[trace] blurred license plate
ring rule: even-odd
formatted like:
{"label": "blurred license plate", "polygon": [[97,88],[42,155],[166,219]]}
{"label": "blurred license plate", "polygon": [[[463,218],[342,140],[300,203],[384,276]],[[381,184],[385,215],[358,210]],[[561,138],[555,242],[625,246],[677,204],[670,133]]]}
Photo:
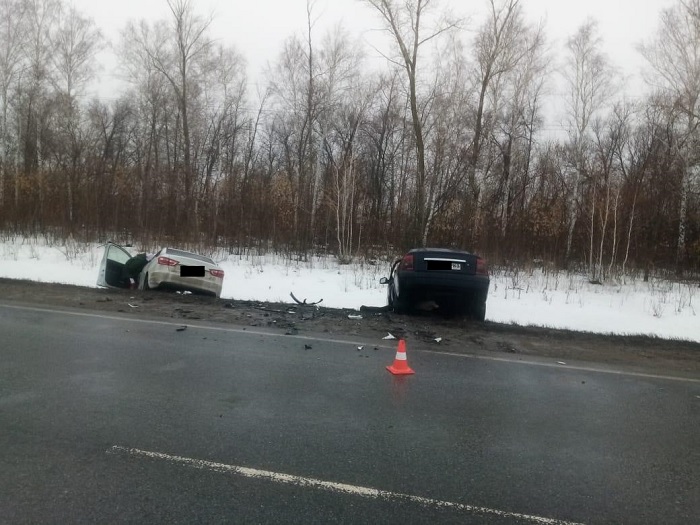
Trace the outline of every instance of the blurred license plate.
{"label": "blurred license plate", "polygon": [[180,277],[204,277],[205,273],[205,266],[194,266],[180,265]]}
{"label": "blurred license plate", "polygon": [[454,270],[461,270],[461,264],[457,262],[452,262],[451,265],[451,269]]}

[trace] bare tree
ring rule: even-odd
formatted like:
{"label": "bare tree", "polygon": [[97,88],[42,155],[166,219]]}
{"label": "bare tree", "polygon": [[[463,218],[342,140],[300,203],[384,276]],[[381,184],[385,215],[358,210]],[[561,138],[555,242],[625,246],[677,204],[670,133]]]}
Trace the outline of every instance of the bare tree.
{"label": "bare tree", "polygon": [[393,237],[390,227],[393,223],[396,210],[397,196],[400,192],[399,188],[403,186],[406,175],[404,170],[400,170],[400,159],[404,146],[406,133],[403,121],[399,76],[402,72],[396,69],[387,75],[380,75],[376,81],[378,92],[360,130],[360,138],[364,164],[364,173],[360,173],[368,200],[368,215],[371,220],[366,224],[370,238],[384,241]]}
{"label": "bare tree", "polygon": [[79,172],[78,165],[81,146],[80,137],[79,109],[76,103],[76,96],[81,93],[87,82],[93,78],[95,67],[95,57],[102,44],[102,36],[92,20],[82,17],[75,8],[71,7],[62,12],[57,29],[49,36],[52,49],[51,57],[53,64],[51,79],[59,103],[58,108],[62,130],[62,141],[67,154],[60,154],[66,179],[68,221],[72,226],[74,217],[74,195],[75,187],[79,182]]}
{"label": "bare tree", "polygon": [[[487,106],[487,96],[490,89],[498,94],[498,88],[503,76],[512,71],[528,52],[530,47],[526,41],[529,30],[524,21],[520,0],[490,0],[490,9],[487,19],[478,32],[474,45],[476,57],[477,101],[475,111],[475,118],[473,136],[470,149],[470,162],[468,176],[468,183],[475,210],[470,244],[475,244],[479,234],[481,199],[481,186],[484,175],[478,173],[482,153],[485,123],[485,110]],[[502,102],[497,94],[492,102],[494,112],[498,112],[498,105]]]}
{"label": "bare tree", "polygon": [[[119,200],[114,198],[119,192],[120,183],[118,175],[128,164],[127,155],[131,153],[129,146],[140,143],[137,136],[132,142],[129,137],[139,134],[133,132],[137,125],[140,116],[136,110],[135,98],[128,94],[110,105],[94,100],[86,110],[89,131],[94,137],[91,143],[92,148],[86,152],[86,157],[92,159],[86,168],[91,184],[89,193],[92,197],[80,203],[93,211],[86,222],[100,234],[106,233],[117,224],[121,223]],[[145,233],[148,224],[142,215],[136,215],[135,219]],[[135,150],[138,157],[139,146]]]}
{"label": "bare tree", "polygon": [[194,151],[197,174],[194,187],[194,213],[197,218],[201,210],[200,203],[206,207],[212,222],[218,214],[218,208],[214,193],[223,183],[225,178],[235,178],[239,171],[243,172],[243,178],[247,177],[248,169],[247,165],[241,169],[237,163],[245,163],[245,140],[241,137],[250,124],[244,108],[246,89],[245,59],[232,48],[214,45],[201,80],[203,93],[197,113],[203,117],[195,120],[194,130],[196,139]]}
{"label": "bare tree", "polygon": [[424,34],[423,19],[437,2],[433,0],[406,0],[402,2],[398,0],[359,0],[375,9],[380,16],[387,32],[392,36],[398,48],[401,63],[406,73],[409,90],[409,100],[417,158],[416,175],[416,193],[417,225],[414,241],[421,241],[425,244],[427,232],[428,216],[426,192],[426,168],[423,117],[419,110],[417,80],[419,73],[419,52],[424,45],[444,33],[456,27],[456,22],[444,20],[435,28]]}
{"label": "bare tree", "polygon": [[322,145],[324,140],[324,126],[319,114],[319,106],[316,95],[317,85],[316,77],[318,73],[316,68],[313,40],[313,29],[317,19],[313,12],[316,3],[315,0],[307,0],[306,10],[307,16],[307,58],[308,66],[307,71],[308,75],[306,117],[309,127],[309,131],[307,135],[308,145],[308,151],[311,157],[310,176],[310,215],[309,232],[311,236],[312,245],[315,232],[317,204],[320,185]]}
{"label": "bare tree", "polygon": [[304,212],[309,212],[308,205],[309,198],[307,189],[310,185],[308,173],[312,155],[308,148],[313,144],[312,135],[312,120],[315,110],[309,107],[309,103],[315,105],[317,101],[308,99],[308,57],[304,49],[304,44],[296,37],[290,37],[285,41],[283,50],[278,60],[269,72],[271,94],[275,105],[273,117],[275,130],[291,192],[292,217],[291,226],[295,238],[300,240],[303,224]]}
{"label": "bare tree", "polygon": [[188,88],[192,78],[197,72],[195,68],[197,60],[205,58],[211,49],[212,41],[207,33],[213,17],[203,18],[195,14],[190,0],[167,0],[172,14],[171,24],[173,24],[171,29],[175,45],[173,54],[156,52],[152,56],[155,65],[168,80],[173,88],[179,105],[182,118],[182,130],[184,142],[184,166],[186,174],[191,172],[191,141],[189,133],[188,103],[194,94],[189,92]]}
{"label": "bare tree", "polygon": [[[622,187],[622,176],[624,167],[617,162],[623,158],[621,153],[628,139],[628,125],[631,115],[629,106],[617,105],[606,120],[596,119],[592,127],[593,136],[590,195],[591,201],[589,240],[589,274],[591,282],[602,282],[605,278],[603,262],[608,236],[609,222],[613,222],[612,238],[609,249],[610,257],[609,271],[612,267],[617,247],[617,219],[620,194]],[[596,244],[596,236],[600,236]]]}
{"label": "bare tree", "polygon": [[[666,114],[658,105],[649,100],[649,104],[640,109],[641,117],[640,121],[634,129],[630,131],[631,135],[628,147],[617,150],[618,161],[623,174],[628,191],[631,195],[630,199],[626,231],[625,252],[621,267],[623,277],[629,260],[633,233],[636,223],[639,219],[638,202],[642,193],[645,189],[644,184],[649,179],[655,163],[661,163],[665,165],[664,158],[664,151],[667,147],[663,131]],[[641,262],[645,264],[645,277],[648,271],[654,255],[645,249],[644,258]]]}
{"label": "bare tree", "polygon": [[[318,114],[318,126],[320,142],[325,146],[326,154],[334,179],[332,191],[335,195],[333,205],[336,209],[336,229],[340,258],[348,259],[352,254],[354,238],[353,231],[356,209],[354,196],[357,190],[357,177],[355,146],[358,129],[363,123],[374,94],[374,88],[367,83],[361,73],[362,54],[356,50],[360,48],[339,25],[324,38],[319,61],[323,75],[319,77],[318,87],[320,98],[320,106]],[[321,171],[320,151],[316,161],[317,171]]]}
{"label": "bare tree", "polygon": [[[55,23],[59,18],[61,3],[57,0],[26,0],[26,40],[24,49],[25,63],[22,73],[16,82],[20,85],[17,135],[20,142],[17,151],[18,163],[22,163],[25,177],[35,172],[38,177],[39,205],[43,207],[46,195],[45,177],[42,171],[45,155],[43,138],[47,127],[48,118],[51,110],[48,103],[49,79],[51,59],[50,33],[55,29]],[[18,169],[15,176],[15,210],[19,207],[20,174]]]}
{"label": "bare tree", "polygon": [[160,166],[161,158],[164,164],[168,157],[161,154],[165,123],[163,116],[167,113],[170,100],[167,79],[156,69],[148,52],[149,48],[155,45],[153,41],[161,36],[144,21],[138,23],[129,22],[122,32],[119,53],[122,58],[121,66],[126,73],[126,77],[133,87],[133,94],[136,101],[135,107],[139,117],[137,121],[139,129],[134,138],[136,145],[136,167],[138,174],[137,192],[138,196],[137,215],[139,224],[147,225],[146,200],[149,184],[151,188],[151,198],[157,197],[157,189],[153,179]]}
{"label": "bare tree", "polygon": [[614,92],[613,76],[614,71],[607,58],[601,51],[602,40],[598,34],[597,22],[589,18],[566,43],[567,56],[564,71],[564,77],[567,89],[567,102],[568,130],[572,153],[572,165],[569,174],[568,232],[567,236],[565,258],[567,264],[570,259],[572,242],[580,205],[580,184],[587,171],[586,159],[590,141],[589,133],[592,119]]}
{"label": "bare tree", "polygon": [[640,51],[651,67],[653,72],[648,78],[649,83],[660,90],[664,96],[664,103],[669,111],[679,112],[681,116],[681,127],[678,131],[677,152],[681,161],[680,176],[679,222],[677,236],[677,263],[681,263],[686,254],[686,243],[689,193],[693,182],[700,179],[700,155],[697,148],[698,140],[697,128],[700,123],[700,0],[678,0],[675,6],[662,11],[656,35],[648,44],[640,46]]}
{"label": "bare tree", "polygon": [[[466,174],[469,168],[469,146],[472,130],[464,116],[470,113],[470,94],[463,88],[471,74],[464,63],[462,46],[457,38],[452,38],[440,50],[436,59],[434,78],[429,97],[424,105],[426,138],[426,159],[428,174],[426,178],[426,223],[424,231],[424,245],[429,234],[436,234],[436,225],[440,226],[441,219],[452,214],[448,212],[459,210],[460,194],[466,183]],[[456,223],[462,222],[454,215],[451,220]]]}
{"label": "bare tree", "polygon": [[292,194],[293,228],[299,247],[306,249],[312,245],[318,230],[318,209],[326,201],[320,199],[323,183],[324,168],[328,168],[326,143],[331,129],[335,124],[330,117],[343,103],[354,99],[353,85],[360,77],[362,54],[358,51],[359,47],[339,25],[322,37],[320,46],[312,41],[312,31],[315,23],[312,12],[313,2],[308,2],[307,7],[308,32],[305,42],[295,36],[287,39],[283,52],[270,74],[270,87],[278,131]]}
{"label": "bare tree", "polygon": [[0,0],[0,102],[1,106],[0,125],[0,209],[5,206],[5,181],[11,167],[14,163],[10,155],[11,145],[11,134],[8,128],[9,122],[8,118],[9,114],[11,89],[17,82],[19,77],[22,73],[23,49],[25,38],[24,31],[26,27],[26,4],[21,0]]}
{"label": "bare tree", "polygon": [[[198,94],[196,78],[207,63],[213,42],[209,34],[209,29],[213,19],[212,15],[205,18],[195,14],[192,0],[167,0],[171,15],[169,23],[157,30],[160,35],[155,39],[142,43],[154,68],[167,79],[177,104],[182,136],[182,169],[184,195],[193,195],[195,169],[192,164],[193,147],[190,131],[190,110]],[[184,206],[186,227],[196,232],[198,229],[198,221],[191,206]]]}
{"label": "bare tree", "polygon": [[76,95],[80,94],[88,81],[94,77],[96,65],[95,60],[96,55],[103,45],[102,33],[97,29],[93,20],[84,17],[73,7],[69,7],[62,13],[58,27],[50,36],[50,42],[52,49],[51,57],[53,64],[52,82],[57,92],[68,100],[69,105],[74,105]]}
{"label": "bare tree", "polygon": [[[491,107],[494,114],[491,132],[501,158],[500,174],[497,192],[493,200],[500,209],[501,234],[504,239],[510,229],[516,199],[520,201],[523,210],[529,179],[530,162],[533,152],[534,138],[542,119],[541,115],[542,93],[548,72],[544,26],[530,26],[525,24],[520,13],[516,11],[512,20],[512,28],[503,35],[510,47],[508,51],[510,58],[501,67],[501,72],[494,76],[490,88]],[[479,160],[472,156],[471,167]]]}
{"label": "bare tree", "polygon": [[[329,203],[335,214],[336,239],[338,244],[338,259],[348,263],[353,256],[355,248],[359,249],[359,235],[356,243],[355,232],[356,217],[359,201],[359,190],[356,145],[358,131],[363,124],[376,91],[371,85],[364,84],[362,77],[350,75],[344,84],[346,89],[341,91],[348,95],[346,100],[337,104],[330,115],[330,129],[325,145],[332,175],[329,194]],[[354,92],[350,98],[350,91]]]}

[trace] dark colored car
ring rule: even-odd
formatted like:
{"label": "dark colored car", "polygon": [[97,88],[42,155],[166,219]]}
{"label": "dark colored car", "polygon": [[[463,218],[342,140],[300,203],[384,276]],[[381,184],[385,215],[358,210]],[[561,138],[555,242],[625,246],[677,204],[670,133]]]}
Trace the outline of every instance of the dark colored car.
{"label": "dark colored car", "polygon": [[465,251],[440,248],[420,248],[411,250],[393,263],[389,278],[383,278],[381,282],[388,285],[388,306],[398,313],[405,312],[420,302],[433,301],[440,307],[447,308],[466,309],[476,319],[482,322],[485,318],[487,295],[490,281],[485,259]]}

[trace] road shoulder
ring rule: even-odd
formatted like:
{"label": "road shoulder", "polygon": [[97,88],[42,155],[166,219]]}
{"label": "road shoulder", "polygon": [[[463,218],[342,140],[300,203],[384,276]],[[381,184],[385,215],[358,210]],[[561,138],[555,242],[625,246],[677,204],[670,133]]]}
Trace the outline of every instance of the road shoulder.
{"label": "road shoulder", "polygon": [[355,311],[286,304],[239,301],[173,293],[111,290],[6,279],[0,279],[0,304],[109,314],[152,320],[166,320],[181,324],[222,324],[243,330],[267,332],[291,336],[316,337],[354,342],[389,349],[395,344],[387,335],[406,339],[410,349],[504,359],[524,362],[541,360],[583,365],[598,364],[641,373],[700,378],[700,344],[638,336],[624,337],[491,323],[477,323],[463,318],[446,318],[433,314],[412,316],[387,313],[360,313]]}

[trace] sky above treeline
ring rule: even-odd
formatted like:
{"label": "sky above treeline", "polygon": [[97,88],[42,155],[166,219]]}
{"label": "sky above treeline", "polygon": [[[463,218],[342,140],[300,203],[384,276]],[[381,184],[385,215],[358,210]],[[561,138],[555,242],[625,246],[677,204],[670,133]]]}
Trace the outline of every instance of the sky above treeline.
{"label": "sky above treeline", "polygon": [[[624,85],[628,97],[635,98],[643,91],[640,70],[645,64],[634,47],[652,36],[657,26],[660,11],[675,4],[677,0],[588,0],[581,2],[566,0],[521,0],[526,18],[533,23],[544,21],[548,37],[556,56],[568,37],[591,16],[598,21],[604,50],[625,79]],[[234,45],[247,59],[250,88],[254,91],[267,64],[275,61],[281,51],[284,40],[294,34],[304,37],[307,20],[307,0],[193,0],[196,10],[203,15],[214,14],[213,36],[226,44]],[[313,11],[316,19],[315,34],[319,42],[325,32],[340,24],[365,44],[368,57],[376,63],[380,60],[378,51],[387,45],[377,15],[359,0],[314,0]],[[73,4],[84,14],[94,19],[108,41],[117,44],[121,30],[129,20],[145,19],[151,22],[169,17],[166,0],[119,0],[118,4],[104,0],[73,0]],[[106,49],[100,58],[103,67],[99,80],[87,95],[104,99],[117,98],[121,89],[114,50]],[[441,5],[449,8],[454,15],[465,20],[464,26],[467,38],[483,20],[489,5],[488,0],[440,0]]]}

